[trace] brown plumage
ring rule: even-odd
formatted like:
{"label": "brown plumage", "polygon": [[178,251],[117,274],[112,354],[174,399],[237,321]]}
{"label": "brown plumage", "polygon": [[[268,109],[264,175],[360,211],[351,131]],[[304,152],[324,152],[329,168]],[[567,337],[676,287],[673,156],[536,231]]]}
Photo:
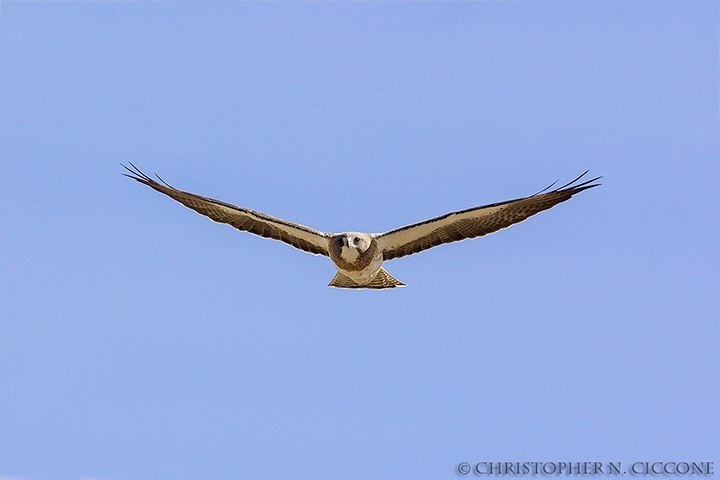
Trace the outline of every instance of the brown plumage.
{"label": "brown plumage", "polygon": [[123,166],[129,172],[124,175],[148,186],[170,197],[216,222],[228,224],[238,229],[264,237],[282,241],[299,249],[313,254],[329,256],[339,272],[329,285],[340,288],[366,288],[379,289],[392,288],[405,285],[395,279],[382,268],[382,262],[419,252],[438,245],[486,235],[520,222],[535,214],[568,200],[577,193],[598,186],[599,177],[582,181],[587,171],[572,181],[551,191],[552,185],[535,195],[517,199],[454,212],[380,234],[349,232],[338,234],[324,233],[305,226],[289,222],[258,212],[176,189],[165,182],[158,176],[159,182],[146,175],[131,163],[131,167]]}
{"label": "brown plumage", "polygon": [[486,235],[523,221],[535,214],[568,200],[574,195],[585,190],[600,185],[595,183],[601,176],[577,184],[587,171],[574,180],[552,191],[548,191],[552,185],[537,194],[528,197],[491,204],[451,213],[384,233],[377,236],[378,241],[384,253],[384,260],[389,260],[420,252],[438,245]]}

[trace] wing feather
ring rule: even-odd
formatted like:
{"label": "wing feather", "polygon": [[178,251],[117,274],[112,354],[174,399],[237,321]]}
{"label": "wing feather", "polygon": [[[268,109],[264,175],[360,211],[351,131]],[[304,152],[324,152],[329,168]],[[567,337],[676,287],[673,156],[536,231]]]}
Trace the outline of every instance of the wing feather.
{"label": "wing feather", "polygon": [[420,252],[438,245],[486,235],[523,221],[529,217],[565,201],[581,191],[598,186],[595,182],[602,177],[598,177],[588,180],[580,181],[588,172],[586,171],[574,180],[554,190],[548,191],[554,184],[534,195],[522,198],[454,212],[377,235],[376,239],[383,252],[384,261]]}
{"label": "wing feather", "polygon": [[198,213],[207,217],[216,222],[228,224],[239,230],[246,231],[267,238],[279,240],[306,252],[328,256],[328,239],[330,235],[299,224],[289,222],[258,212],[209,198],[179,190],[169,185],[158,176],[159,182],[146,175],[130,162],[131,167],[123,166],[128,172],[124,175],[148,186],[172,198]]}

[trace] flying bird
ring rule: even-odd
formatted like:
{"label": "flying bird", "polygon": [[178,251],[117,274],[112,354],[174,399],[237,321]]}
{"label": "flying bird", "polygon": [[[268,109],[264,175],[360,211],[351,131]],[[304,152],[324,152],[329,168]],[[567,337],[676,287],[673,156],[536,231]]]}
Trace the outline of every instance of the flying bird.
{"label": "flying bird", "polygon": [[400,287],[406,285],[390,275],[382,266],[383,262],[423,251],[438,245],[483,236],[523,221],[529,217],[565,201],[580,192],[598,186],[600,177],[584,180],[587,171],[569,183],[551,190],[554,184],[531,196],[487,205],[454,212],[379,234],[371,234],[358,232],[326,233],[311,228],[217,200],[176,189],[157,176],[158,182],[141,171],[131,162],[130,167],[123,165],[127,172],[123,174],[164,194],[216,222],[229,224],[237,229],[268,238],[279,240],[306,252],[330,257],[338,272],[328,285],[332,287],[356,289],[360,288],[381,289]]}

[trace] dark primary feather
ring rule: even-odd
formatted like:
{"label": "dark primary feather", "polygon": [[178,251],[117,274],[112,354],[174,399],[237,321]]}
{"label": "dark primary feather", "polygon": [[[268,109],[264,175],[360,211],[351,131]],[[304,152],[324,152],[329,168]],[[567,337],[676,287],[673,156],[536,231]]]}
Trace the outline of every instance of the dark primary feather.
{"label": "dark primary feather", "polygon": [[209,198],[179,190],[169,185],[158,176],[158,182],[142,172],[130,162],[131,167],[121,165],[129,172],[124,175],[148,186],[170,197],[197,212],[208,217],[215,222],[226,223],[240,230],[249,232],[264,237],[282,241],[306,252],[328,256],[327,243],[328,236],[324,233],[305,226],[289,222],[258,212]]}
{"label": "dark primary feather", "polygon": [[447,214],[425,221],[403,227],[378,235],[377,240],[384,251],[384,261],[398,258],[425,250],[444,243],[448,243],[489,234],[523,221],[529,217],[565,201],[580,192],[601,185],[595,182],[602,177],[599,177],[579,182],[588,172],[586,171],[574,180],[552,191],[547,191],[552,185],[533,196],[473,208]]}

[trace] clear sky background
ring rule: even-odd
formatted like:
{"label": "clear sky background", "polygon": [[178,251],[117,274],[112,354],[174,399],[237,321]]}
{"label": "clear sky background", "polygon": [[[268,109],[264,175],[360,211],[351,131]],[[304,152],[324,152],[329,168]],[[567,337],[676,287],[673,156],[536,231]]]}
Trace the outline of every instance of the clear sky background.
{"label": "clear sky background", "polygon": [[[0,6],[0,476],[28,479],[457,479],[459,462],[504,461],[720,461],[720,242],[719,3],[714,1],[586,1],[394,3],[130,2],[3,2]],[[532,194],[556,180],[567,182],[588,168],[604,184],[512,228],[481,239],[448,245],[384,264],[408,288],[383,291],[346,291],[326,287],[336,271],[329,260],[214,223],[122,175],[121,163],[131,162],[181,188],[323,230],[381,232],[448,212]]]}

